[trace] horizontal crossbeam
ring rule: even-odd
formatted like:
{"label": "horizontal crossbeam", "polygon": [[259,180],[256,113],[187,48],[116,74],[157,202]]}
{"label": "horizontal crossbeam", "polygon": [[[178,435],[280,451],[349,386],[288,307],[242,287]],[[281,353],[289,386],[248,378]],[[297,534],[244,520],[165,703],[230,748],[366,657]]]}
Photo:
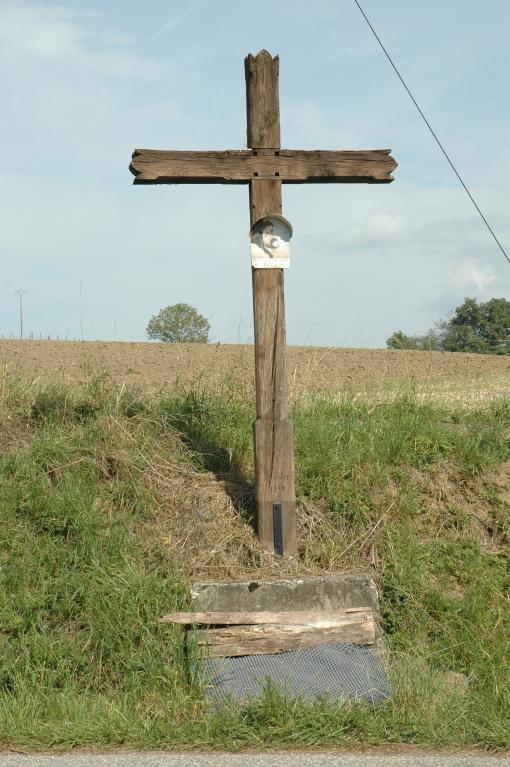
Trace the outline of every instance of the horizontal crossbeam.
{"label": "horizontal crossbeam", "polygon": [[389,149],[379,150],[348,151],[251,149],[230,151],[174,151],[135,149],[129,169],[135,176],[134,184],[212,183],[229,184],[242,184],[257,179],[278,179],[284,183],[387,183],[393,180],[391,172],[398,166]]}

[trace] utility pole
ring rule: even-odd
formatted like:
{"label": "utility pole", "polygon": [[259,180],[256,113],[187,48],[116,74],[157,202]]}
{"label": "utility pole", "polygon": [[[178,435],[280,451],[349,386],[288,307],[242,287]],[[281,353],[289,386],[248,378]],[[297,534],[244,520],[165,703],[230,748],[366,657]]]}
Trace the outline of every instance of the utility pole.
{"label": "utility pole", "polygon": [[19,308],[20,330],[20,340],[24,339],[23,338],[23,295],[28,291],[25,289],[19,289],[15,291],[15,294],[19,296]]}

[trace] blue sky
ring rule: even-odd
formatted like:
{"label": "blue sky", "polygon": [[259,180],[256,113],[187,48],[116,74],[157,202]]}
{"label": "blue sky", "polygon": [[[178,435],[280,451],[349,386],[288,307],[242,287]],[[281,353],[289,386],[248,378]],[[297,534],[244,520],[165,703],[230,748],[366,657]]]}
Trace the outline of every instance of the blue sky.
{"label": "blue sky", "polygon": [[[490,237],[370,33],[353,0],[260,0],[254,17],[253,5],[242,0],[37,2],[0,1],[1,194],[0,217],[0,334],[17,333],[17,288],[25,288],[25,331],[46,335],[95,339],[144,340],[147,320],[163,306],[183,301],[195,306],[210,319],[212,341],[249,343],[253,338],[248,233],[248,192],[246,186],[132,186],[128,165],[134,147],[177,149],[242,148],[245,144],[244,56],[264,48],[280,56],[282,146],[293,148],[391,148],[399,164],[392,185],[305,185],[283,187],[284,213],[294,226],[292,265],[286,276],[287,336],[289,344],[382,347],[392,331],[423,332],[467,297],[510,297],[510,267]],[[510,168],[510,119],[508,49],[510,10],[509,0],[428,0],[364,0],[362,5],[503,243],[510,250],[509,172]]]}

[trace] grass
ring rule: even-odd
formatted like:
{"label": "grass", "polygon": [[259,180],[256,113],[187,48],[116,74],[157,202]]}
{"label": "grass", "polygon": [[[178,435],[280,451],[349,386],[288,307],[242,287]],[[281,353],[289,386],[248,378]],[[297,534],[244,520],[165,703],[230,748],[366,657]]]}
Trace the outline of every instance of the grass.
{"label": "grass", "polygon": [[[510,749],[510,494],[510,401],[503,398],[463,411],[419,398],[411,389],[389,400],[318,396],[294,401],[300,562],[283,564],[259,549],[250,524],[253,513],[251,428],[252,404],[239,382],[228,381],[220,391],[191,390],[158,397],[114,386],[104,374],[82,388],[4,380],[0,402],[0,736],[5,746],[28,749],[109,746],[184,748],[355,746],[407,743],[423,746],[478,746],[488,749]],[[262,698],[242,708],[227,705],[215,710],[204,701],[194,659],[186,656],[179,631],[157,624],[161,613],[187,608],[187,585],[191,577],[337,572],[347,570],[369,571],[380,586],[383,622],[390,654],[393,699],[380,706],[289,701],[269,687]],[[451,672],[467,675],[468,691],[453,682]]]}

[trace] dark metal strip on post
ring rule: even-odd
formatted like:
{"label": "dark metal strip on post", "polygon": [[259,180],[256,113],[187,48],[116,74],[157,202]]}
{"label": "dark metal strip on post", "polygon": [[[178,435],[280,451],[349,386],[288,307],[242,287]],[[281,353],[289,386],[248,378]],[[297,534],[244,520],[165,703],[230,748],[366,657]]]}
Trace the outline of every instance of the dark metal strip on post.
{"label": "dark metal strip on post", "polygon": [[280,502],[275,502],[273,505],[273,522],[274,544],[274,550],[277,555],[282,556],[284,555],[283,533],[282,516],[282,506]]}

